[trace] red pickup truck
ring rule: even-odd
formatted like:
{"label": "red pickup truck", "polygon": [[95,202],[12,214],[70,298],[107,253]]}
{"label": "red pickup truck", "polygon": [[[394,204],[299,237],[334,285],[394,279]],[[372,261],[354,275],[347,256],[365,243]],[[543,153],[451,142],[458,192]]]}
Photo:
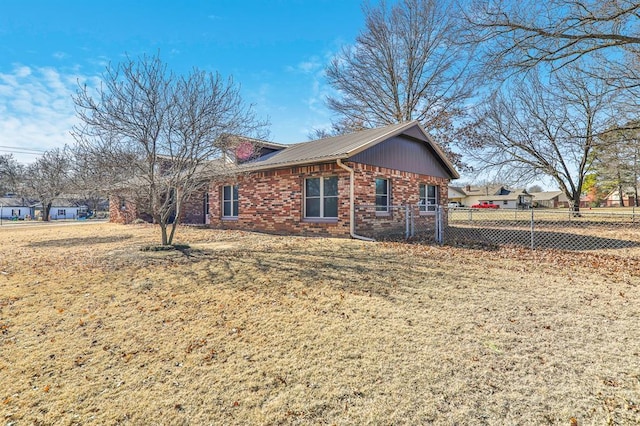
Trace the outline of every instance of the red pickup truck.
{"label": "red pickup truck", "polygon": [[491,203],[485,202],[481,202],[483,203],[473,205],[470,207],[475,208],[479,208],[498,209],[499,207],[499,205]]}

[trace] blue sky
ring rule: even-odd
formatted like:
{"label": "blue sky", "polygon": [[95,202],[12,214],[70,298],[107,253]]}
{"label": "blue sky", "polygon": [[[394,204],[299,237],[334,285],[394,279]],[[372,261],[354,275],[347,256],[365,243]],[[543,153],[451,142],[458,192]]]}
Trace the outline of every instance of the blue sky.
{"label": "blue sky", "polygon": [[132,57],[159,52],[163,60],[177,73],[188,73],[193,67],[232,76],[241,85],[243,98],[253,104],[259,115],[270,119],[271,140],[287,143],[306,141],[312,129],[328,127],[332,116],[323,103],[331,89],[326,85],[323,72],[330,59],[343,45],[352,43],[364,24],[360,0],[302,0],[246,1],[232,0],[134,1],[111,0],[98,2],[70,0],[0,0],[0,154],[13,153],[15,158],[25,163],[35,160],[38,152],[73,142],[69,132],[76,119],[71,96],[79,81],[93,83],[107,64],[120,62],[126,54]]}

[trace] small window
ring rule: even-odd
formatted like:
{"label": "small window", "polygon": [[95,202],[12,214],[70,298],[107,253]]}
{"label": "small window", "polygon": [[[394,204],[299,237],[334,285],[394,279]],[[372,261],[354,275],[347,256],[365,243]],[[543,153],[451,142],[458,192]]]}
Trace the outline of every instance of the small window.
{"label": "small window", "polygon": [[306,218],[338,218],[338,178],[334,176],[333,177],[315,178],[309,178],[305,179],[305,212],[304,214]]}
{"label": "small window", "polygon": [[435,212],[439,201],[439,192],[437,186],[431,185],[420,184],[419,188],[420,194],[420,201],[419,203],[420,207],[420,211],[425,212]]}
{"label": "small window", "polygon": [[58,209],[57,214],[57,216],[66,216],[66,210],[64,209]]}
{"label": "small window", "polygon": [[223,187],[223,211],[222,217],[238,217],[238,185],[228,185]]}
{"label": "small window", "polygon": [[390,184],[388,179],[376,178],[375,183],[375,200],[376,212],[388,212],[390,203]]}
{"label": "small window", "polygon": [[508,201],[507,200],[503,200],[503,205],[508,205]]}

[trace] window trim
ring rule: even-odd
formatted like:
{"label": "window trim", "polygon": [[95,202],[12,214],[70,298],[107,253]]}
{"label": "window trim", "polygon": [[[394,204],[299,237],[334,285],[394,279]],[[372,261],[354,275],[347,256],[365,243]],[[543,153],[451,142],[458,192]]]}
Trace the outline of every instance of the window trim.
{"label": "window trim", "polygon": [[[221,191],[222,191],[221,196],[222,203],[221,204],[221,215],[222,219],[229,220],[237,220],[238,216],[239,204],[239,185],[223,185]],[[231,197],[228,201],[225,197],[225,188],[230,187],[231,189],[230,191]],[[225,215],[225,204],[230,202],[230,215]],[[234,205],[236,205],[235,212],[234,209]],[[236,197],[234,199],[234,192]]]}
{"label": "window trim", "polygon": [[[326,179],[336,178],[336,188],[339,182],[339,177],[336,175],[331,175],[327,176],[313,176],[305,177],[303,181],[303,221],[308,222],[317,222],[332,223],[338,221],[339,207],[338,203],[339,197],[339,189],[337,189],[335,196],[331,195],[325,196],[324,192],[325,184]],[[320,215],[318,216],[308,216],[307,211],[307,202],[308,198],[307,191],[307,181],[311,179],[319,179],[320,183],[320,192],[319,196],[311,196],[312,199],[319,199]],[[335,198],[337,207],[336,212],[336,216],[325,216],[324,206],[326,198]]]}
{"label": "window trim", "polygon": [[[440,202],[440,187],[436,185],[424,183],[420,183],[419,186],[419,211],[421,215],[426,215],[435,214],[438,206]],[[434,197],[429,197],[429,187],[434,187]],[[421,192],[422,188],[424,188],[424,197],[422,197]],[[432,199],[433,204],[428,203]],[[429,209],[430,206],[433,209]]]}
{"label": "window trim", "polygon": [[[383,177],[376,177],[374,181],[374,188],[375,196],[374,200],[375,208],[375,213],[378,215],[389,215],[391,210],[390,211],[391,201],[391,179]],[[378,194],[377,189],[378,188],[377,181],[380,180],[386,181],[386,194]],[[378,205],[377,200],[378,196],[386,197],[386,205]]]}

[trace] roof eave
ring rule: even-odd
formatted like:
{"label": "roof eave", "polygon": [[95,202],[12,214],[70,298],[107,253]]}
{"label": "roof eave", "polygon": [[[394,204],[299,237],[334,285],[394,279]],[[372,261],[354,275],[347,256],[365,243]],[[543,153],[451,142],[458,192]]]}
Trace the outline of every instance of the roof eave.
{"label": "roof eave", "polygon": [[246,163],[239,167],[239,171],[245,171],[249,172],[256,171],[262,171],[309,165],[321,163],[326,163],[336,161],[339,159],[348,159],[350,155],[344,154],[335,155],[326,157],[322,157],[300,160],[263,165],[257,164],[250,166]]}

